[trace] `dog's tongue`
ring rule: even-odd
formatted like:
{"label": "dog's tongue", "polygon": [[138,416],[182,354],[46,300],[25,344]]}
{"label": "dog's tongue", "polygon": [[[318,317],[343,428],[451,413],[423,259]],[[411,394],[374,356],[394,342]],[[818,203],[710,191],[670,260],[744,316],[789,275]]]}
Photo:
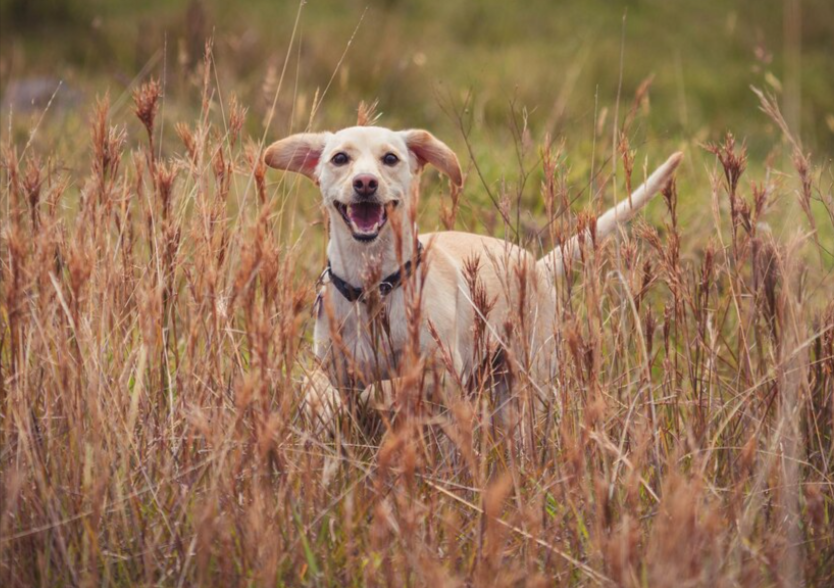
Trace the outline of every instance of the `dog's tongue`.
{"label": "dog's tongue", "polygon": [[375,229],[377,223],[381,222],[383,215],[383,208],[381,205],[372,203],[359,203],[349,205],[348,210],[348,215],[350,219],[357,228],[364,232],[369,232]]}

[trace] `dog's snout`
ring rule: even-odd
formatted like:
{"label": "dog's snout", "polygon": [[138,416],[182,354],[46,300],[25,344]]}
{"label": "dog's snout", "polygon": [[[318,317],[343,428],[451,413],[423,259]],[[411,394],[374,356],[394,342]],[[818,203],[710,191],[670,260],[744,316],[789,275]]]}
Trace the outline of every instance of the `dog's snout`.
{"label": "dog's snout", "polygon": [[359,174],[353,180],[353,186],[355,191],[358,195],[368,197],[372,196],[376,193],[378,186],[378,180],[374,175],[368,174]]}

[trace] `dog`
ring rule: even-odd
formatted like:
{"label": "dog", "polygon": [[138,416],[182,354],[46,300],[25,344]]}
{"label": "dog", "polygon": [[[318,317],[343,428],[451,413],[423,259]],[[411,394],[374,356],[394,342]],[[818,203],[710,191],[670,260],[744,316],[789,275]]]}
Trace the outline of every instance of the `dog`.
{"label": "dog", "polygon": [[[463,178],[458,158],[446,144],[424,129],[397,131],[375,126],[355,126],[335,132],[297,133],[272,144],[264,151],[264,161],[269,167],[303,174],[318,185],[329,217],[328,265],[323,274],[315,314],[314,350],[320,366],[304,382],[307,412],[328,424],[354,395],[367,402],[379,382],[391,394],[390,380],[405,372],[407,367],[438,357],[459,381],[470,381],[486,364],[502,402],[507,404],[510,385],[508,373],[521,373],[531,376],[522,380],[535,389],[528,396],[542,398],[554,393],[548,386],[555,376],[553,336],[557,332],[555,282],[564,272],[566,259],[579,257],[583,239],[599,241],[632,217],[668,184],[684,155],[676,152],[627,198],[598,218],[593,233],[590,227],[539,259],[523,248],[494,237],[453,231],[419,234],[414,220],[421,173],[425,165],[432,165],[460,188]],[[486,357],[479,350],[477,323],[490,339],[493,351]],[[478,303],[473,287],[472,269],[477,268]],[[419,323],[411,329],[409,317],[419,316]]]}

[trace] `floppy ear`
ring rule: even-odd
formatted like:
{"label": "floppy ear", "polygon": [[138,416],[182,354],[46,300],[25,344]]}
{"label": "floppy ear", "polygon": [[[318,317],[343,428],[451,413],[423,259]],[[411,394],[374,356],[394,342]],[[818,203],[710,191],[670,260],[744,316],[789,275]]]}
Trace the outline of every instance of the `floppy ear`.
{"label": "floppy ear", "polygon": [[274,168],[301,173],[315,181],[315,171],[320,159],[328,137],[329,133],[299,133],[288,137],[274,143],[265,150],[264,160],[267,165]]}
{"label": "floppy ear", "polygon": [[408,148],[416,157],[421,166],[429,163],[448,176],[456,186],[462,186],[462,174],[458,158],[450,148],[427,131],[423,130],[407,130],[402,133]]}

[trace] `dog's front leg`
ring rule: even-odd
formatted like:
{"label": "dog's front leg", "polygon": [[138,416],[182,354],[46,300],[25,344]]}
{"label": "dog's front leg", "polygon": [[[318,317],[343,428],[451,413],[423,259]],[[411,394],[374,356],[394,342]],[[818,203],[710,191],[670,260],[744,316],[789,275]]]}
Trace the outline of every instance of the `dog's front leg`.
{"label": "dog's front leg", "polygon": [[397,391],[399,388],[398,380],[382,380],[366,387],[359,396],[360,403],[364,406],[372,408],[379,411],[389,411],[395,407]]}
{"label": "dog's front leg", "polygon": [[334,387],[327,373],[320,368],[316,368],[309,375],[305,376],[302,386],[303,396],[303,409],[307,417],[317,430],[322,428],[331,430],[343,406],[343,402],[339,390]]}

